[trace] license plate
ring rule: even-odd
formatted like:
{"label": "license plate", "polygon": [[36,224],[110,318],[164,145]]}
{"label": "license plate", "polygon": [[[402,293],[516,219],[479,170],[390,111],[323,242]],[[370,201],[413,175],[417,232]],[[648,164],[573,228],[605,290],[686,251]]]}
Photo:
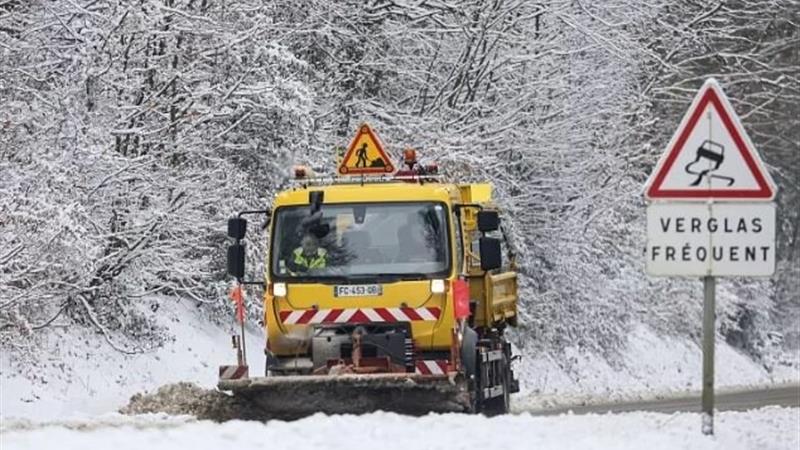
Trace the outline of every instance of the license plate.
{"label": "license plate", "polygon": [[334,296],[337,297],[372,296],[382,296],[382,287],[378,284],[370,284],[368,285],[337,285],[334,289]]}

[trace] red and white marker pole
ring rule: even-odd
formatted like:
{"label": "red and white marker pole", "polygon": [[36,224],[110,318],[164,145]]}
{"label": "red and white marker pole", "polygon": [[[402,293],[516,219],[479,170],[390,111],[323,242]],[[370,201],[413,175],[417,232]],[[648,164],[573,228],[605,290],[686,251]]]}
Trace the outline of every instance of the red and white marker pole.
{"label": "red and white marker pole", "polygon": [[240,325],[240,332],[239,345],[237,345],[237,363],[241,366],[246,366],[246,354],[245,331],[244,322],[245,324],[245,315],[244,300],[245,294],[241,285],[237,283],[231,291],[230,296],[231,300],[235,303],[235,316]]}

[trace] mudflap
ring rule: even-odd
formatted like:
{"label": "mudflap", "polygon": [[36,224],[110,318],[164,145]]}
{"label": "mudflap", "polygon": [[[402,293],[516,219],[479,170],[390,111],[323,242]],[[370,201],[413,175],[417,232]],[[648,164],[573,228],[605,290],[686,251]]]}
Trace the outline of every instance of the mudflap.
{"label": "mudflap", "polygon": [[358,414],[381,410],[413,415],[422,415],[432,412],[464,412],[470,409],[470,398],[466,381],[456,373],[440,375],[425,375],[409,373],[384,373],[376,374],[310,375],[258,377],[234,380],[219,380],[218,389],[232,392],[234,396],[255,405],[269,416],[290,420],[321,412],[328,414]]}

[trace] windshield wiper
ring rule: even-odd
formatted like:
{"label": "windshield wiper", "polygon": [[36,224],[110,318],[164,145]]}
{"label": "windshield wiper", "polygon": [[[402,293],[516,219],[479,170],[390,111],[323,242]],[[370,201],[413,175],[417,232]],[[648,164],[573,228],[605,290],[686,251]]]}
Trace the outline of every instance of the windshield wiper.
{"label": "windshield wiper", "polygon": [[411,281],[428,280],[434,277],[429,274],[423,273],[398,273],[394,274],[389,274],[371,275],[385,283],[388,282],[407,281]]}
{"label": "windshield wiper", "polygon": [[281,279],[280,281],[288,283],[310,283],[333,284],[345,284],[351,278],[347,276],[329,276],[319,275],[317,276],[292,276]]}
{"label": "windshield wiper", "polygon": [[380,283],[390,283],[400,281],[416,281],[437,278],[436,274],[418,273],[393,273],[391,274],[362,274],[340,275],[295,276],[287,278],[283,281],[290,283],[294,282],[305,283],[338,284]]}
{"label": "windshield wiper", "polygon": [[402,280],[413,280],[428,279],[437,278],[433,275],[428,273],[405,273],[401,274],[393,274],[397,277]]}
{"label": "windshield wiper", "polygon": [[[309,283],[317,283],[329,285],[332,284],[348,284],[371,283],[377,283],[386,282],[384,275],[368,274],[360,274],[356,275],[328,275],[306,276],[297,276],[286,279],[286,282]],[[391,277],[390,281],[396,281],[396,277]]]}

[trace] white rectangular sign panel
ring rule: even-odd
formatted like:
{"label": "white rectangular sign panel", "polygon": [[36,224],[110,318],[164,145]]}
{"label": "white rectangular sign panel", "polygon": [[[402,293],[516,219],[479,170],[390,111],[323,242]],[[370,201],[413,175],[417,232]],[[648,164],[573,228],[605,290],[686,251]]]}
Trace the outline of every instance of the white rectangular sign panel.
{"label": "white rectangular sign panel", "polygon": [[656,276],[768,276],[774,274],[776,249],[775,236],[776,209],[773,203],[654,203],[647,206],[647,234],[646,263],[647,273]]}

